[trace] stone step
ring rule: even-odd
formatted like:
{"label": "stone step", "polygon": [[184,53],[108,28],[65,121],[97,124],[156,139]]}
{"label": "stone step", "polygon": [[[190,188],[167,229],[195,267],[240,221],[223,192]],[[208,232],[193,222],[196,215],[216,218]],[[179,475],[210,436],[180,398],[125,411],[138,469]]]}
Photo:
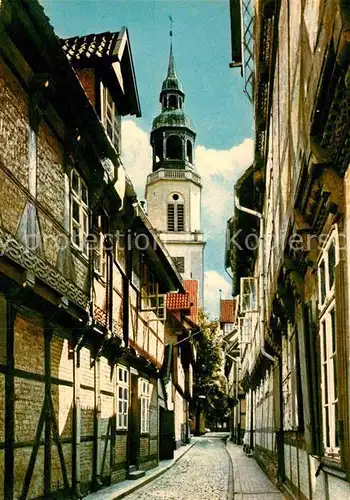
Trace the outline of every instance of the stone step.
{"label": "stone step", "polygon": [[129,473],[139,470],[137,468],[137,465],[130,465],[129,468]]}
{"label": "stone step", "polygon": [[129,472],[128,477],[129,480],[136,480],[140,478],[145,476],[145,471],[140,470],[136,470],[132,472]]}

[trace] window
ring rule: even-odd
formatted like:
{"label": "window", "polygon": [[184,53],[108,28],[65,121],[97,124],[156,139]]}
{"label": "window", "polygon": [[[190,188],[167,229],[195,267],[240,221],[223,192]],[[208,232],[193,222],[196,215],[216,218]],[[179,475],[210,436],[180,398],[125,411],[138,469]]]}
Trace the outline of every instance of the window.
{"label": "window", "polygon": [[227,335],[231,333],[233,331],[234,325],[233,323],[225,323],[224,326],[223,331],[225,335]]}
{"label": "window", "polygon": [[169,108],[174,109],[176,109],[178,107],[177,102],[178,102],[177,98],[178,97],[174,95],[170,95],[169,98]]}
{"label": "window", "polygon": [[150,396],[150,386],[149,382],[141,378],[139,382],[140,386],[141,411],[141,433],[149,433],[149,418]]}
{"label": "window", "polygon": [[257,311],[258,310],[257,297],[257,279],[252,277],[250,278],[241,278],[241,283],[240,290],[241,288],[240,303],[240,309],[241,313]]}
{"label": "window", "polygon": [[288,323],[288,330],[286,335],[282,339],[282,382],[283,404],[284,426],[284,430],[293,430],[297,429],[299,424],[298,419],[298,408],[297,385],[297,371],[296,330]]}
{"label": "window", "polygon": [[158,291],[158,284],[155,275],[151,272],[145,263],[142,270],[142,310],[149,310],[151,306],[150,301],[150,296],[157,295]]}
{"label": "window", "polygon": [[191,141],[189,140],[188,139],[186,145],[186,150],[187,156],[186,158],[188,162],[193,163],[192,145]]}
{"label": "window", "polygon": [[184,216],[184,208],[183,197],[175,192],[170,198],[167,207],[168,231],[185,231]]}
{"label": "window", "polygon": [[71,236],[73,245],[78,248],[87,256],[88,252],[87,247],[88,225],[88,192],[86,184],[74,168],[71,173]]}
{"label": "window", "polygon": [[97,235],[97,241],[94,250],[94,270],[104,278],[106,277],[106,255],[105,236],[100,227],[100,230]]}
{"label": "window", "polygon": [[166,303],[165,294],[160,294],[159,291],[159,283],[158,283],[155,275],[150,271],[146,265],[143,266],[143,279],[141,299],[141,311],[153,311],[160,320],[166,320],[166,309],[165,305]]}
{"label": "window", "polygon": [[141,255],[139,250],[135,249],[134,249],[132,253],[132,284],[139,290],[140,290],[141,280],[140,281],[141,265]]}
{"label": "window", "polygon": [[119,264],[124,271],[125,271],[126,262],[125,261],[125,236],[123,232],[117,231],[116,233],[115,244],[116,248],[115,249],[115,253],[116,259]]}
{"label": "window", "polygon": [[128,429],[128,412],[129,390],[129,374],[127,368],[119,366],[117,371],[118,375],[117,380],[117,429]]}
{"label": "window", "polygon": [[108,89],[104,87],[103,90],[103,102],[102,121],[108,136],[115,148],[120,154],[121,151],[121,117],[118,113],[115,103]]}
{"label": "window", "polygon": [[179,136],[175,135],[171,135],[167,138],[166,145],[166,157],[169,159],[175,159],[179,160],[183,159],[182,142],[181,138]]}
{"label": "window", "polygon": [[252,319],[251,315],[246,315],[246,316],[238,318],[239,322],[239,343],[242,344],[249,344],[251,341],[253,335],[252,324]]}
{"label": "window", "polygon": [[338,421],[338,392],[337,361],[336,320],[336,308],[334,275],[334,269],[339,260],[338,249],[338,237],[336,228],[334,228],[321,253],[318,266],[319,322],[320,355],[321,373],[322,415],[324,453],[331,458],[338,458],[340,453],[339,444]]}

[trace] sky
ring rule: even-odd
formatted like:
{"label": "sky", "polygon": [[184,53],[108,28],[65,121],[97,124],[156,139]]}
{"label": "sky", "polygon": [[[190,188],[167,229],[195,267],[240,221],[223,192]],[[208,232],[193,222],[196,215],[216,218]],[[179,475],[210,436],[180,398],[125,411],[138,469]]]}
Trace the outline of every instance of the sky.
{"label": "sky", "polygon": [[122,156],[124,165],[138,193],[140,199],[144,199],[144,188],[147,174],[151,172],[151,154],[149,138],[153,118],[160,113],[159,92],[167,71],[169,54],[170,14],[173,19],[173,48],[177,73],[185,92],[184,112],[192,119],[196,132],[195,166],[202,177],[202,226],[207,242],[205,253],[205,277],[204,286],[205,308],[214,318],[219,315],[219,288],[223,298],[231,298],[231,281],[224,268],[224,254],[226,221],[233,215],[233,183],[253,161],[253,126],[252,107],[243,91],[243,81],[239,69],[229,69],[231,60],[229,0],[39,0],[58,36],[63,37],[108,31],[118,31],[122,25],[128,28],[142,114],[141,118],[124,118],[122,133]]}

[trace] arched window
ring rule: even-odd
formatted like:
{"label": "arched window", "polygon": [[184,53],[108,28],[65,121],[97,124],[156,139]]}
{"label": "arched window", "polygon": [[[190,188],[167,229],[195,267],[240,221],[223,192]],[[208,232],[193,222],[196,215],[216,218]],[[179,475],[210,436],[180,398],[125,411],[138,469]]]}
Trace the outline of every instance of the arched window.
{"label": "arched window", "polygon": [[182,141],[180,137],[175,135],[172,135],[167,138],[166,145],[166,154],[167,158],[172,159],[177,159],[181,160],[183,156],[182,149]]}
{"label": "arched window", "polygon": [[184,207],[184,200],[182,194],[174,193],[169,196],[167,207],[167,225],[168,231],[184,231],[185,229],[184,216],[185,218]]}
{"label": "arched window", "polygon": [[168,107],[170,108],[177,109],[178,105],[177,96],[173,95],[170,95],[169,98],[169,103]]}
{"label": "arched window", "polygon": [[186,158],[188,162],[193,163],[193,159],[192,144],[190,140],[187,140],[186,147]]}

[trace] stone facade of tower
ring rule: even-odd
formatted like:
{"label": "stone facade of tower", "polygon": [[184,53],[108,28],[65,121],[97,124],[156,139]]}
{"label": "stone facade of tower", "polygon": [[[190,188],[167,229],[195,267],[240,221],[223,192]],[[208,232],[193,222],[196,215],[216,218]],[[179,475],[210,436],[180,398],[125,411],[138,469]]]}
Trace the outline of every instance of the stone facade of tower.
{"label": "stone facade of tower", "polygon": [[146,191],[147,209],[149,218],[156,229],[184,279],[194,279],[199,281],[200,299],[201,305],[203,300],[203,254],[205,243],[203,234],[201,230],[201,192],[202,188],[201,179],[194,166],[195,133],[191,120],[184,114],[183,107],[185,95],[176,73],[173,52],[171,46],[170,51],[168,72],[160,93],[161,113],[154,119],[151,134],[151,143],[153,154],[152,173],[147,177]]}

